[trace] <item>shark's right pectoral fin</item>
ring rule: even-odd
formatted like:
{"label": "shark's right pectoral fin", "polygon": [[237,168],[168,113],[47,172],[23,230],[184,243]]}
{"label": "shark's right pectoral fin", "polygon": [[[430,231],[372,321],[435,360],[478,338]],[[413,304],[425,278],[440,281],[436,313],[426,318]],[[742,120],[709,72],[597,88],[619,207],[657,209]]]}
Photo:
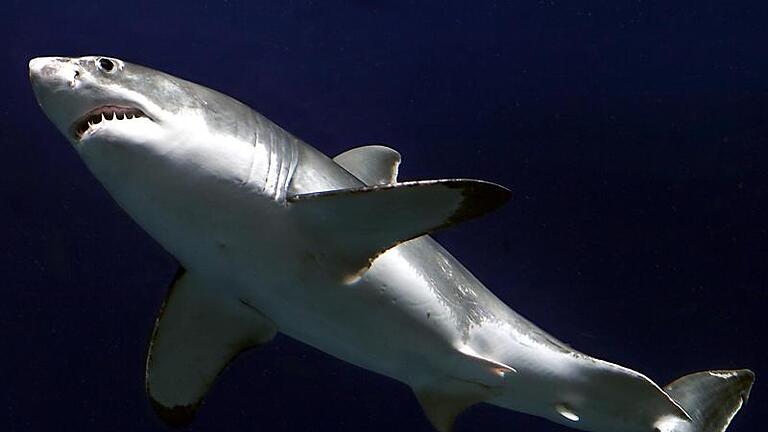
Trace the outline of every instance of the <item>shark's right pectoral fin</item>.
{"label": "shark's right pectoral fin", "polygon": [[162,420],[173,426],[182,426],[190,423],[200,403],[216,378],[231,360],[244,350],[271,340],[277,331],[274,323],[248,304],[238,299],[222,296],[220,290],[182,270],[177,275],[157,319],[150,343],[146,365],[146,388],[154,409]]}
{"label": "shark's right pectoral fin", "polygon": [[326,245],[324,253],[335,254],[335,260],[345,272],[345,277],[361,274],[379,254],[398,244],[447,226],[480,216],[501,206],[510,197],[510,191],[499,185],[479,180],[461,179],[435,180],[406,182],[328,191],[291,196],[288,200],[291,210],[307,229],[305,234],[316,237],[316,243]]}

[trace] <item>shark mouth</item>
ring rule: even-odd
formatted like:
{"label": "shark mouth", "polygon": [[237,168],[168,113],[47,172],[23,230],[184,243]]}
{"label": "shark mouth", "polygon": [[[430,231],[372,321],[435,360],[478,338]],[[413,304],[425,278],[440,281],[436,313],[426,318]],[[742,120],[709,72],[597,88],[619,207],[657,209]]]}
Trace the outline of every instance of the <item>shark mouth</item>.
{"label": "shark mouth", "polygon": [[77,140],[81,140],[86,132],[94,127],[94,125],[104,122],[115,121],[130,120],[142,117],[149,117],[140,110],[136,108],[131,108],[115,106],[102,106],[90,111],[74,122],[72,128],[72,134]]}

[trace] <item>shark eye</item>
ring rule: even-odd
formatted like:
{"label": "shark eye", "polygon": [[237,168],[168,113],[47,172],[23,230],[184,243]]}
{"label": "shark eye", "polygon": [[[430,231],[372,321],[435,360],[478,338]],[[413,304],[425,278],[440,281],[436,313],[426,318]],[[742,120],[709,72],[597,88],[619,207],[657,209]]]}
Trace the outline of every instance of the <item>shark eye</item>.
{"label": "shark eye", "polygon": [[111,60],[107,58],[98,58],[97,63],[98,67],[102,70],[109,73],[113,72],[116,68],[116,67],[115,63]]}

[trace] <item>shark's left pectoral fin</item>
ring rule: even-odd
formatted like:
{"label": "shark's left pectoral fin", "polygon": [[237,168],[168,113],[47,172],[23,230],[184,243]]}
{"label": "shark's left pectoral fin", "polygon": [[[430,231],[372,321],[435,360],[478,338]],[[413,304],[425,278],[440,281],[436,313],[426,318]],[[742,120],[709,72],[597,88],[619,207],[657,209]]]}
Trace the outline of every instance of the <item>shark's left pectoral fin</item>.
{"label": "shark's left pectoral fin", "polygon": [[406,182],[306,194],[289,197],[292,212],[309,228],[306,234],[314,236],[342,260],[344,269],[353,273],[363,270],[381,253],[398,244],[441,228],[482,215],[497,208],[508,200],[511,191],[499,185],[479,180],[457,179]]}
{"label": "shark's left pectoral fin", "polygon": [[157,319],[150,343],[146,365],[146,388],[152,404],[160,418],[171,426],[182,426],[190,423],[200,403],[216,378],[231,360],[244,350],[271,340],[276,332],[275,324],[248,304],[238,299],[221,296],[221,290],[182,270],[177,275]]}

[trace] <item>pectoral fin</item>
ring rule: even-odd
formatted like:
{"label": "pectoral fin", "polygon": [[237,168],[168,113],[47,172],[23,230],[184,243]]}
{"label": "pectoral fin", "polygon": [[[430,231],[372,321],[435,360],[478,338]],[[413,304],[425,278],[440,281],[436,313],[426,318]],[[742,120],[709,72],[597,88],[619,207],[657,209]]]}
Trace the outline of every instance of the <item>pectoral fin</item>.
{"label": "pectoral fin", "polygon": [[241,352],[251,347],[265,343],[272,339],[277,331],[274,323],[252,307],[236,298],[221,296],[222,290],[211,286],[193,275],[182,270],[177,275],[157,319],[150,343],[146,365],[146,390],[157,413],[168,425],[181,426],[190,423],[198,407],[206,393],[225,366]]}
{"label": "pectoral fin", "polygon": [[347,273],[360,273],[367,268],[376,256],[395,245],[444,227],[482,215],[497,208],[509,198],[510,191],[502,186],[478,180],[448,179],[397,183],[298,195],[288,197],[292,213],[302,220],[302,226],[308,227],[306,235],[315,236],[318,243],[324,245],[337,256],[335,261],[340,263]]}

